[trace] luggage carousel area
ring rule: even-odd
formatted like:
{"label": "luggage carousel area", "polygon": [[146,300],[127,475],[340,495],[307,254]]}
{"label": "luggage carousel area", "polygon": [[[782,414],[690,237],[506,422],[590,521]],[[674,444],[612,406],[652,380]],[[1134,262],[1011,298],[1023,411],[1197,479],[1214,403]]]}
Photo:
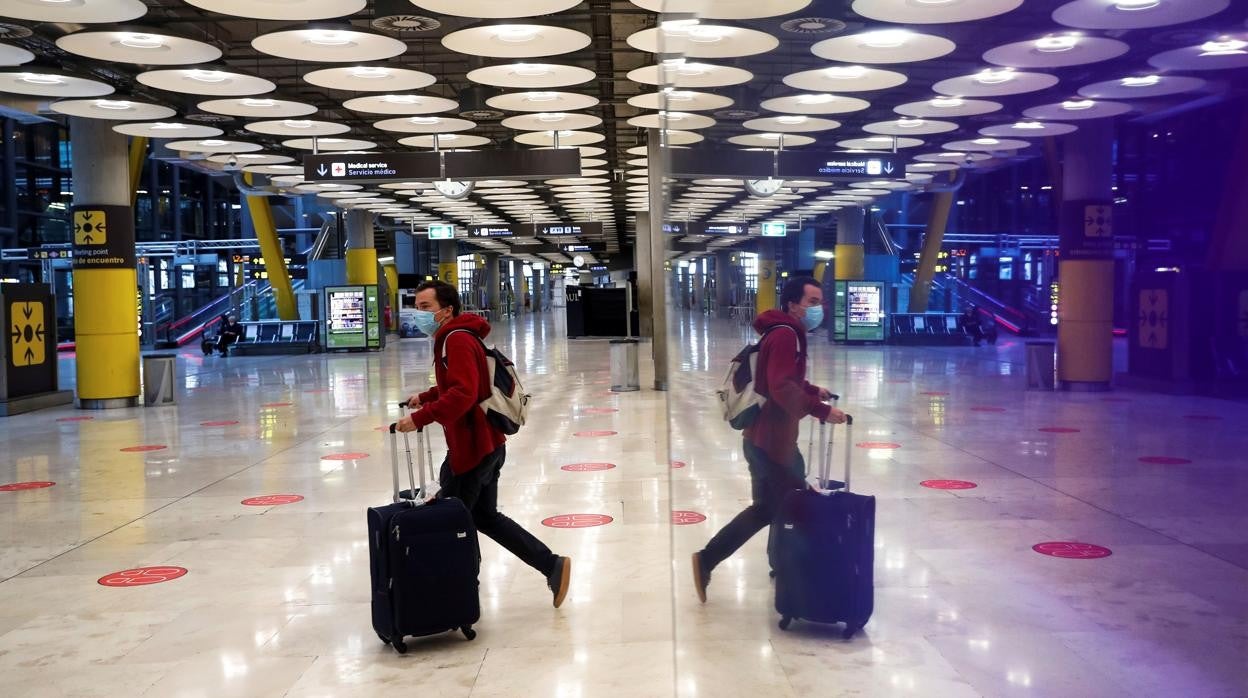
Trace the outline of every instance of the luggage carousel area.
{"label": "luggage carousel area", "polygon": [[[406,656],[381,643],[372,628],[365,510],[391,498],[387,426],[398,415],[392,404],[431,381],[428,342],[405,340],[377,354],[206,358],[188,349],[179,354],[177,406],[88,413],[62,408],[0,420],[0,696],[316,696],[563,697],[1004,696],[1248,696],[1248,404],[1123,391],[1101,394],[1025,393],[1021,342],[1005,339],[997,347],[837,347],[811,340],[811,380],[842,394],[841,407],[855,416],[853,489],[877,497],[875,616],[853,640],[841,640],[839,627],[796,622],[786,631],[778,629],[763,533],[715,570],[705,606],[695,598],[688,557],[748,503],[750,486],[738,434],[722,423],[714,396],[728,360],[748,338],[736,324],[681,317],[672,338],[670,392],[611,393],[607,343],[564,339],[560,315],[499,326],[491,339],[515,361],[533,399],[529,425],[509,441],[500,494],[501,509],[573,562],[572,590],[562,609],[552,609],[545,579],[483,537],[480,618],[473,642],[456,633],[409,641]],[[62,376],[72,382],[72,357],[64,358]]]}

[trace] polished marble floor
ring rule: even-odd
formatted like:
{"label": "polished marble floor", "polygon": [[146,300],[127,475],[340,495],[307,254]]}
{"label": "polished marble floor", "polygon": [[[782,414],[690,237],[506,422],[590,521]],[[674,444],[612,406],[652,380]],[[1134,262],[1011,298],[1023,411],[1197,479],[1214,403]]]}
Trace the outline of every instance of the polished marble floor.
{"label": "polished marble floor", "polygon": [[[223,359],[181,353],[178,406],[82,414],[67,408],[0,420],[0,484],[51,480],[51,488],[0,492],[0,696],[356,696],[436,694],[440,696],[826,696],[839,695],[1248,696],[1248,406],[1216,400],[1121,392],[1105,396],[1025,393],[1019,343],[976,349],[850,348],[812,343],[812,378],[844,395],[843,406],[859,418],[853,442],[894,442],[899,448],[856,448],[855,488],[879,497],[876,615],[864,633],[848,643],[827,628],[799,624],[786,633],[776,627],[761,535],[717,571],[706,606],[694,598],[686,559],[749,498],[737,437],[714,413],[713,390],[745,336],[735,324],[675,317],[671,391],[611,394],[606,343],[564,339],[550,316],[499,327],[494,340],[516,360],[535,399],[531,423],[510,442],[501,495],[505,511],[576,562],[572,593],[562,609],[551,609],[544,580],[489,541],[483,541],[482,618],[474,643],[452,635],[414,642],[405,657],[380,644],[369,626],[364,508],[387,500],[390,487],[384,425],[396,415],[387,405],[430,380],[427,342],[399,342],[383,353]],[[113,572],[149,566],[186,568],[186,575],[153,585],[110,587],[98,583]],[[1113,551],[1100,559],[1046,558],[1031,547],[1045,541],[1083,541]],[[608,524],[585,528],[545,527],[543,520],[571,513],[611,517]],[[301,495],[295,503],[245,506],[242,499],[277,494]],[[975,489],[929,490],[919,481],[974,481]]]}

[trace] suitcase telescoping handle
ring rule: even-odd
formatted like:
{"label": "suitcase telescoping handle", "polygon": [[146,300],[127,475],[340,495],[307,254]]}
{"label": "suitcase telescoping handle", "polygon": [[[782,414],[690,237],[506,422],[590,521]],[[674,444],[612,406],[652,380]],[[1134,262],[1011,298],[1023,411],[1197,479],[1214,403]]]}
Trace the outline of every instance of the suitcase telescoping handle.
{"label": "suitcase telescoping handle", "polygon": [[[391,460],[394,503],[409,502],[419,507],[427,493],[426,469],[432,474],[431,463],[432,458],[431,447],[424,429],[417,429],[417,453],[421,463],[414,469],[410,440],[407,432],[399,432],[396,423],[392,423],[389,428],[391,440]],[[398,460],[398,448],[397,437],[399,433],[403,435],[404,450],[410,490],[401,490]],[[417,485],[416,472],[419,472],[419,489]]]}
{"label": "suitcase telescoping handle", "polygon": [[[816,430],[815,422],[812,422],[808,435],[808,447],[805,460],[806,468],[806,477],[809,478],[811,469],[815,461],[816,456],[816,452],[814,447]],[[832,405],[836,406],[841,396],[831,392],[829,399]]]}
{"label": "suitcase telescoping handle", "polygon": [[[827,490],[831,476],[831,468],[833,441],[831,426],[828,422],[820,421],[819,439],[820,443],[820,462],[818,478],[818,485],[820,490]],[[853,441],[852,437],[853,421],[852,415],[846,413],[845,418],[846,431],[844,441],[844,462],[843,489],[847,492],[851,491],[851,464],[853,452]]]}

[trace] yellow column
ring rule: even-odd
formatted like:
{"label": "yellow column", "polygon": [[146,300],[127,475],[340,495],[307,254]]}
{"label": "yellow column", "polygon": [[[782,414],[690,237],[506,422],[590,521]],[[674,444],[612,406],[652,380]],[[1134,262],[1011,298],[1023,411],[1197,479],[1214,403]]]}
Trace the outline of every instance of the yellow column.
{"label": "yellow column", "polygon": [[823,282],[828,262],[820,261],[816,263],[816,264],[813,270],[813,277],[822,284]]}
{"label": "yellow column", "polygon": [[131,139],[129,147],[129,169],[131,192],[131,207],[135,206],[137,202],[137,196],[142,174],[143,164],[146,158],[148,138],[140,136]]}
{"label": "yellow column", "polygon": [[772,239],[759,240],[757,289],[755,313],[759,313],[777,308],[777,296],[776,292],[777,276],[777,265],[775,257],[775,244]]}
{"label": "yellow column", "polygon": [[955,194],[953,191],[941,191],[934,194],[923,246],[917,271],[910,295],[908,313],[924,313],[928,310],[930,290],[947,226]]}
{"label": "yellow column", "polygon": [[1088,347],[1099,347],[1112,343],[1114,282],[1113,260],[1066,260],[1061,263],[1061,298],[1059,302],[1058,375],[1062,381],[1084,384],[1107,384],[1112,378],[1112,351],[1089,351]]}
{"label": "yellow column", "polygon": [[[273,219],[269,198],[264,196],[247,196],[246,200],[248,209],[265,264],[269,282],[274,292],[279,319],[284,320],[299,320],[298,309],[294,296],[290,278],[287,270],[281,245]],[[251,174],[244,174],[247,184],[251,184]]]}
{"label": "yellow column", "polygon": [[835,276],[836,280],[862,280],[865,274],[865,249],[863,244],[837,244],[835,248],[835,260],[834,264]]}
{"label": "yellow column", "polygon": [[346,261],[347,283],[353,285],[376,285],[378,281],[377,268],[377,253],[375,248],[366,248],[348,249],[346,255]]}

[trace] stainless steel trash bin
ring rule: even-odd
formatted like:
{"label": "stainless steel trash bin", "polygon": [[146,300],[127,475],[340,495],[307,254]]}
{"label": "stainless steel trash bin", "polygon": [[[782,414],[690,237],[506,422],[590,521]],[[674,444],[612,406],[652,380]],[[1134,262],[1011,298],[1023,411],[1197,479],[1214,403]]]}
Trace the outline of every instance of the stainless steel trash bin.
{"label": "stainless steel trash bin", "polygon": [[1027,389],[1032,390],[1054,390],[1056,386],[1056,343],[1045,341],[1031,341],[1026,343],[1026,367]]}
{"label": "stainless steel trash bin", "polygon": [[639,341],[635,339],[622,339],[610,341],[611,388],[612,392],[625,392],[640,391],[638,358],[638,349]]}
{"label": "stainless steel trash bin", "polygon": [[176,354],[152,354],[143,357],[142,364],[143,390],[144,404],[148,406],[155,405],[166,405],[175,404],[175,378]]}

